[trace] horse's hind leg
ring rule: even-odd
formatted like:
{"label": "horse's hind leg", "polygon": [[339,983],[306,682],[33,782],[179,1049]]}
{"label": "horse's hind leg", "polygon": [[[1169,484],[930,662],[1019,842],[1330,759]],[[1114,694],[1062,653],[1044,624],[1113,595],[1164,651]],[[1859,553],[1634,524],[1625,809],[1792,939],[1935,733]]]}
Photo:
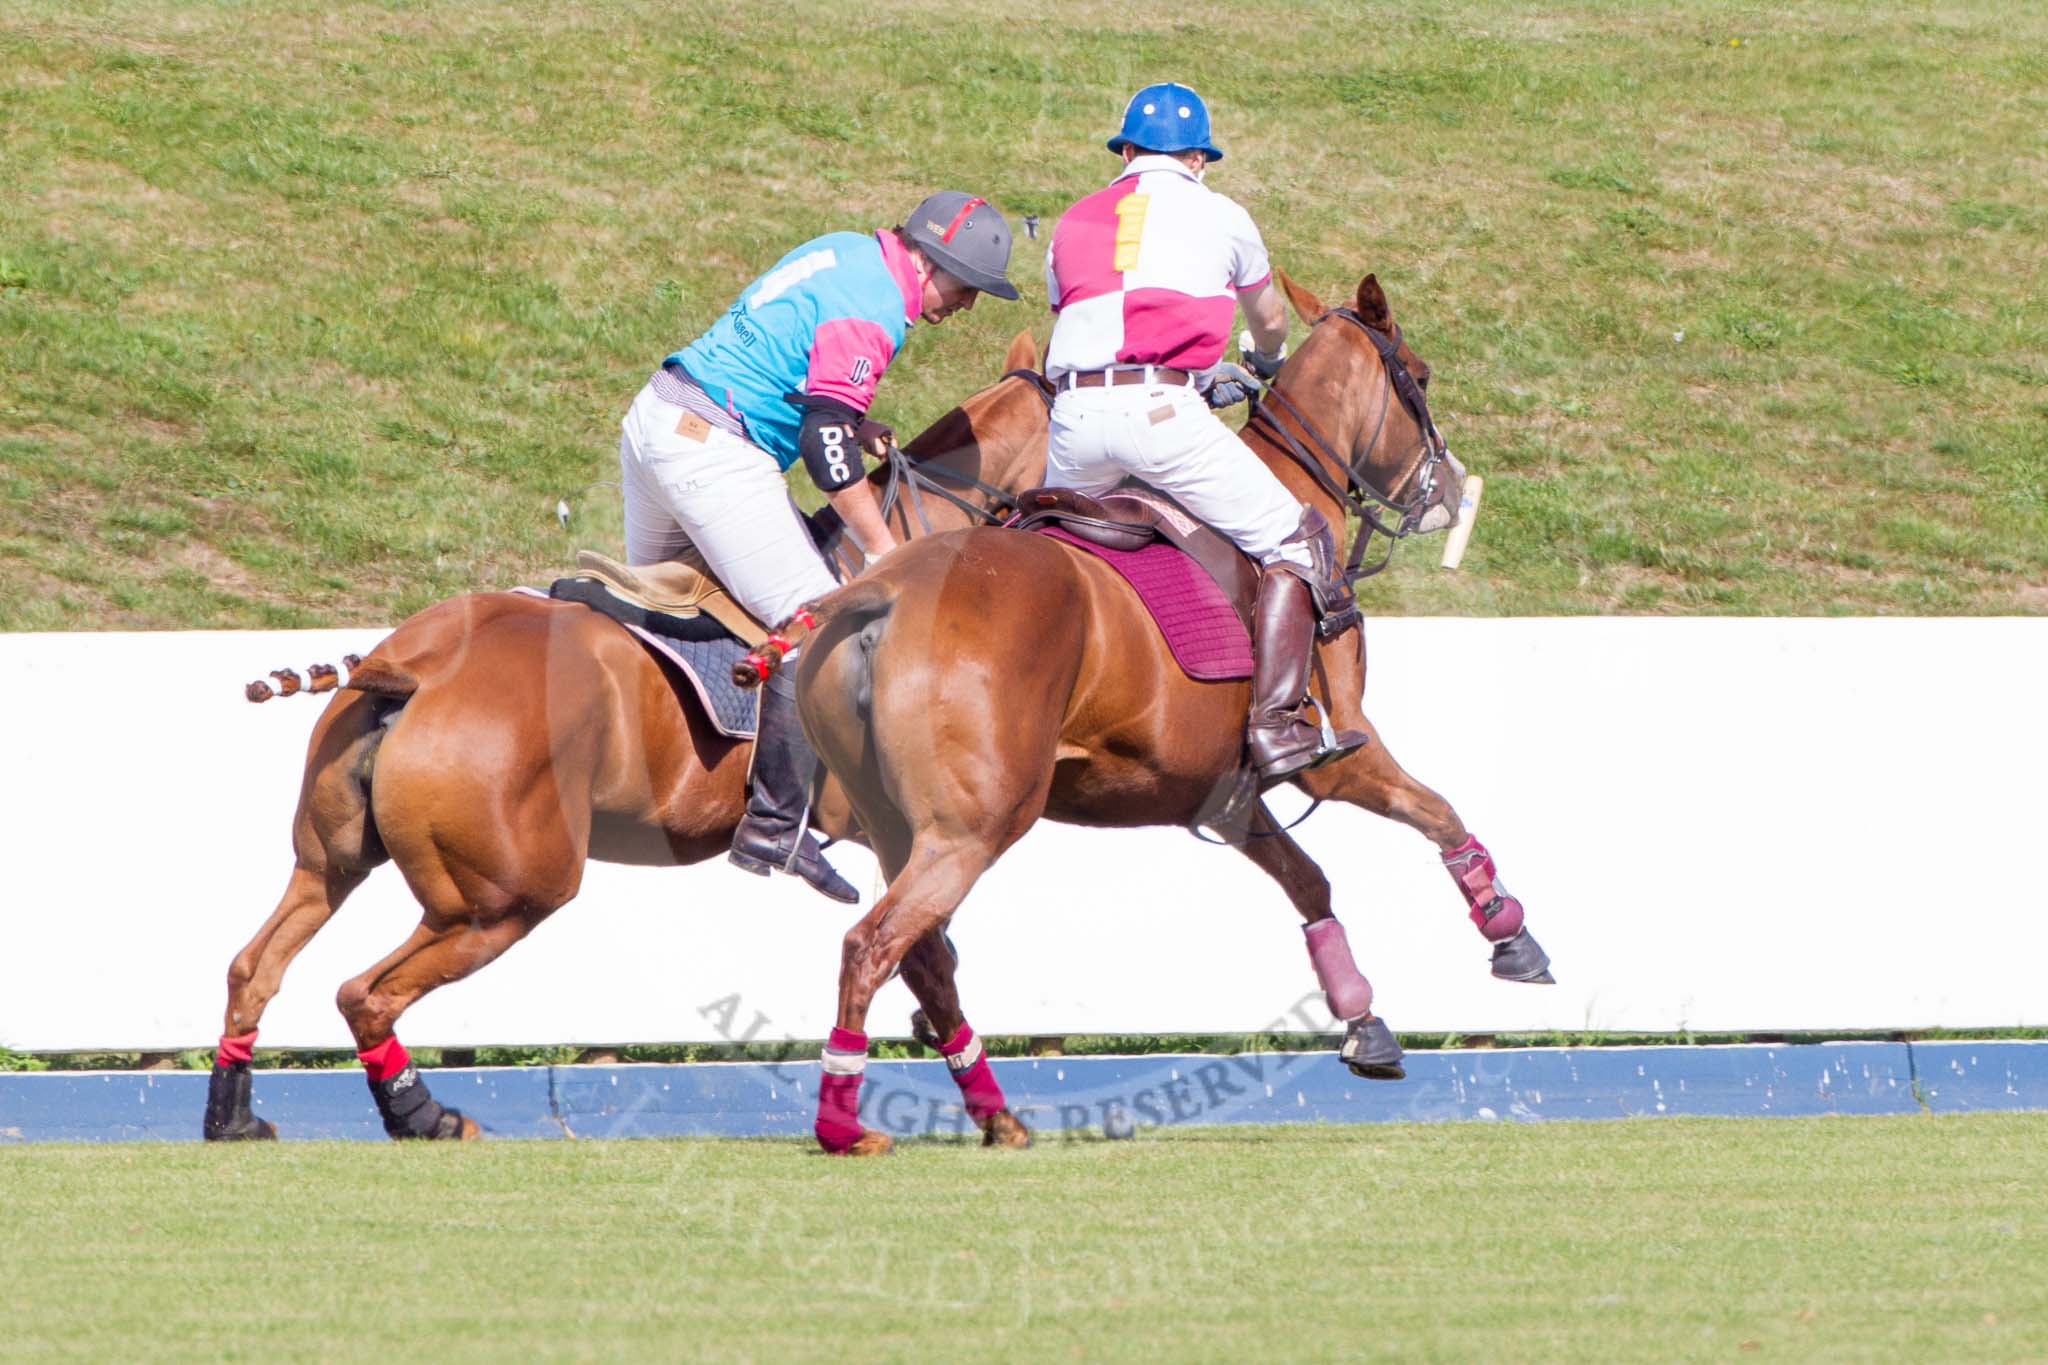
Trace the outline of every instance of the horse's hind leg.
{"label": "horse's hind leg", "polygon": [[955,980],[957,958],[942,929],[932,929],[914,943],[901,961],[901,975],[921,1005],[918,1018],[913,1020],[913,1032],[942,1055],[961,1094],[964,1110],[982,1131],[985,1146],[1022,1147],[1030,1144],[1030,1132],[1009,1109],[978,1037],[967,1023],[959,1004]]}
{"label": "horse's hind leg", "polygon": [[[843,945],[837,1020],[824,1052],[815,1132],[823,1149],[837,1155],[876,1155],[890,1150],[888,1135],[862,1128],[858,1115],[859,1092],[867,1056],[866,1014],[875,994],[924,938],[942,939],[943,926],[995,854],[978,840],[964,838],[949,840],[917,840],[900,861],[886,846],[877,849],[892,874],[889,890],[846,934]],[[961,1032],[957,998],[950,998],[951,968],[933,955],[947,952],[942,944],[925,950],[914,968],[931,997],[920,1001],[941,1010],[934,1027]],[[971,1068],[978,1044],[969,1031],[961,1046]],[[980,1069],[993,1089],[984,1058]]]}
{"label": "horse's hind leg", "polygon": [[274,1126],[252,1114],[250,1061],[261,1019],[291,962],[375,866],[387,858],[370,815],[365,776],[384,735],[389,703],[362,693],[347,693],[334,699],[317,722],[310,743],[293,834],[297,861],[277,908],[228,966],[227,998],[202,1130],[208,1140],[268,1139],[276,1135]]}
{"label": "horse's hind leg", "polygon": [[1370,723],[1361,716],[1354,722],[1370,734],[1370,743],[1341,760],[1302,775],[1297,783],[1312,796],[1354,804],[1418,830],[1438,846],[1442,860],[1466,901],[1471,921],[1493,948],[1492,975],[1505,980],[1546,984],[1553,983],[1547,955],[1525,928],[1523,906],[1500,884],[1491,855],[1442,796],[1412,778],[1391,756]]}
{"label": "horse's hind leg", "polygon": [[1345,931],[1330,908],[1330,888],[1326,875],[1289,834],[1281,829],[1263,800],[1255,810],[1246,841],[1238,847],[1249,859],[1279,883],[1303,919],[1308,954],[1332,1016],[1346,1023],[1346,1036],[1338,1055],[1354,1073],[1369,1079],[1401,1079],[1405,1075],[1399,1043],[1384,1021],[1372,1012],[1373,989],[1355,964]]}
{"label": "horse's hind leg", "polygon": [[231,962],[228,973],[228,995],[221,1038],[217,1048],[202,1131],[207,1141],[269,1139],[276,1137],[275,1125],[255,1116],[251,1107],[251,1056],[263,1012],[279,988],[286,968],[367,874],[363,872],[324,872],[301,863],[294,869],[285,892],[271,916]]}
{"label": "horse's hind leg", "polygon": [[435,1102],[395,1032],[396,1020],[417,1000],[435,988],[459,980],[486,965],[531,931],[554,907],[533,910],[512,910],[487,920],[449,919],[432,916],[414,929],[404,944],[370,969],[342,985],[336,1002],[353,1034],[368,1077],[370,1089],[388,1134],[395,1138],[475,1138],[481,1134],[475,1120]]}

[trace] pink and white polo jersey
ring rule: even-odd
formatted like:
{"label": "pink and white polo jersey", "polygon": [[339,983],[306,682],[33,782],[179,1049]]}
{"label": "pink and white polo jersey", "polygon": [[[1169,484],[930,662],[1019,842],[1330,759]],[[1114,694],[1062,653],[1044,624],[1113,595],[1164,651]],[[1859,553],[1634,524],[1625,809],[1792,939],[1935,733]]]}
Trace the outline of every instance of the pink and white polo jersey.
{"label": "pink and white polo jersey", "polygon": [[1054,228],[1046,259],[1047,294],[1058,315],[1045,367],[1049,376],[1116,365],[1155,364],[1203,371],[1221,360],[1233,326],[1238,293],[1263,285],[1272,275],[1267,252],[1249,213],[1226,196],[1210,191],[1177,159],[1161,155],[1135,157],[1118,180],[1071,206]]}

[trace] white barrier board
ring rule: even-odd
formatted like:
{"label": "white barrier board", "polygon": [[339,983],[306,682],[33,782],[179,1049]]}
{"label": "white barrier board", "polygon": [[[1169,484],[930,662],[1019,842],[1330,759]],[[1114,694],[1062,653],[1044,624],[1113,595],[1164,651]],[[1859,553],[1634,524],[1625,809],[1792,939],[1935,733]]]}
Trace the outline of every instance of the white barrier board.
{"label": "white barrier board", "polygon": [[[2048,892],[2028,848],[2048,820],[2048,716],[2038,701],[2048,666],[2048,619],[1484,619],[1371,621],[1368,711],[1404,767],[1448,797],[1494,855],[1556,967],[1553,988],[1499,983],[1432,846],[1412,831],[1352,809],[1325,807],[1298,834],[1332,879],[1336,906],[1391,1025],[1415,1031],[1864,1029],[2048,1024],[2037,952]],[[368,652],[380,630],[0,636],[0,692],[10,704],[0,748],[0,1046],[31,1051],[206,1046],[220,1033],[226,964],[273,908],[291,865],[289,833],[307,737],[324,698],[244,702],[240,686],[271,668]],[[1280,891],[1239,854],[1169,829],[1104,832],[1042,824],[983,879],[954,921],[963,1005],[983,1033],[1248,1032],[1286,1018],[1315,989],[1295,916]],[[754,879],[718,861],[687,868],[590,867],[580,896],[488,970],[423,1000],[400,1030],[414,1044],[614,1043],[824,1036],[832,1021],[840,937],[852,916],[787,878]],[[389,866],[376,872],[296,961],[261,1027],[264,1046],[348,1047],[333,990],[398,945],[419,916],[401,877]],[[903,1034],[911,998],[892,982],[870,1016],[872,1034]],[[843,846],[831,856],[866,891],[874,863]]]}

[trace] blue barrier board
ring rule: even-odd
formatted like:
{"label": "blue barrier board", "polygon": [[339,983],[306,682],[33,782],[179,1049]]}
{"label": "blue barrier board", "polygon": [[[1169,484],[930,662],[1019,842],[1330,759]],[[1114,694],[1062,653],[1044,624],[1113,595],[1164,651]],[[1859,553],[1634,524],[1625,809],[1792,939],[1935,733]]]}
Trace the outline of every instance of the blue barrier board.
{"label": "blue barrier board", "polygon": [[2023,1110],[2048,1108],[2048,1042],[1958,1042],[1920,1042],[1912,1045],[1917,1081],[1923,1098],[1932,1112],[1947,1113],[1986,1110]]}
{"label": "blue barrier board", "polygon": [[[2048,1109],[2048,1042],[1958,1042],[1411,1051],[1404,1082],[1359,1080],[1329,1052],[1005,1059],[992,1062],[1014,1110],[1038,1131],[1098,1132],[1107,1121],[1142,1131],[1190,1124],[1530,1121],[1670,1116],[1806,1116]],[[437,1099],[474,1117],[492,1137],[809,1136],[819,1071],[815,1059],[774,1062],[440,1069],[423,1073]],[[208,1080],[203,1073],[49,1072],[0,1075],[0,1142],[197,1139]],[[258,1071],[253,1104],[288,1139],[384,1139],[361,1074],[352,1069]],[[948,1074],[939,1061],[874,1061],[861,1094],[863,1121],[894,1136],[969,1136],[972,1128]]]}

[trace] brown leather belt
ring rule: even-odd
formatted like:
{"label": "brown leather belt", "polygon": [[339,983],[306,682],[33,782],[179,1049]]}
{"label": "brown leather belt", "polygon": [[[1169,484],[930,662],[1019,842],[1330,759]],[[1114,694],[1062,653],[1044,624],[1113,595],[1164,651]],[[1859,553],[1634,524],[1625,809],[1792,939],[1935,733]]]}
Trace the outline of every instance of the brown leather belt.
{"label": "brown leather belt", "polygon": [[1168,384],[1185,386],[1190,380],[1190,373],[1182,369],[1159,366],[1071,372],[1061,380],[1061,387],[1095,387],[1150,383]]}

